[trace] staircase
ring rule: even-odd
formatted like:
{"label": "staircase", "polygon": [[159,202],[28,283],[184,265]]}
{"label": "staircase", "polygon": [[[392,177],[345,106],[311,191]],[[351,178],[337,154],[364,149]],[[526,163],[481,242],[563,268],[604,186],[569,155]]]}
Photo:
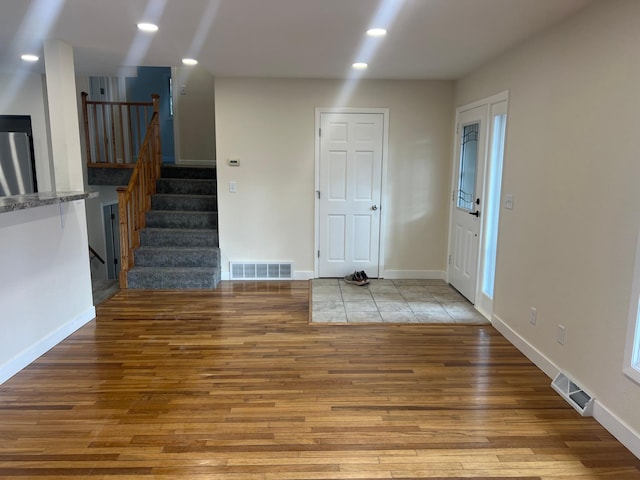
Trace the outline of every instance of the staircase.
{"label": "staircase", "polygon": [[218,245],[216,181],[214,168],[163,166],[160,179],[158,179],[156,193],[152,198],[151,210],[146,214],[146,226],[140,233],[140,246],[134,252],[134,266],[127,274],[128,289],[214,289],[220,281],[220,253]]}

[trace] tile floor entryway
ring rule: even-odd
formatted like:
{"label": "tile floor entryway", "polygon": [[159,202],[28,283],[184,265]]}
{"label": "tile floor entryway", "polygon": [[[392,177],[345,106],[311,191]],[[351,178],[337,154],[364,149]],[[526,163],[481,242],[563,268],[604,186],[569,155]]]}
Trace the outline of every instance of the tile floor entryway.
{"label": "tile floor entryway", "polygon": [[367,286],[359,286],[346,283],[341,279],[313,279],[312,284],[312,302],[311,321],[315,323],[365,323],[374,322],[397,323],[428,323],[489,324],[488,320],[478,312],[468,300],[442,280],[399,280],[371,279]]}

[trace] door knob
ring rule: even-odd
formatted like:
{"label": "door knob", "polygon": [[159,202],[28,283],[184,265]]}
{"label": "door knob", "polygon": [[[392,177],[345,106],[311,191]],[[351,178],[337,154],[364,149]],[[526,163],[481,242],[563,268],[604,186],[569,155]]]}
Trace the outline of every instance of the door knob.
{"label": "door knob", "polygon": [[373,205],[371,208],[371,210],[376,211],[378,209],[377,205]]}
{"label": "door knob", "polygon": [[467,212],[471,215],[475,215],[473,216],[479,217],[480,212],[477,210],[474,212]]}

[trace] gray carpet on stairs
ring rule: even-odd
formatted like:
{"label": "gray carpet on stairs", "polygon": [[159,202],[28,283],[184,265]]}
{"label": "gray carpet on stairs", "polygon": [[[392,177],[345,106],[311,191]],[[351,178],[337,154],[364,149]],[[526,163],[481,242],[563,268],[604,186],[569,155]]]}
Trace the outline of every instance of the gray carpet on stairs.
{"label": "gray carpet on stairs", "polygon": [[127,273],[128,287],[134,289],[214,289],[220,281],[220,252],[218,246],[216,180],[214,168],[180,167],[165,166],[157,183],[157,192],[152,198],[152,209],[146,214],[146,228],[141,231],[141,245],[134,253],[134,268]]}

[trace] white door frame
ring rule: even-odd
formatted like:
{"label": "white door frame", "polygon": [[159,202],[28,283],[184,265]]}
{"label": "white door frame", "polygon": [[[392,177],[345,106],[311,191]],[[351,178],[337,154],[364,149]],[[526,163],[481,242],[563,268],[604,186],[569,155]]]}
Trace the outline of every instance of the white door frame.
{"label": "white door frame", "polygon": [[389,108],[336,107],[315,107],[315,128],[314,132],[315,148],[314,215],[315,232],[314,237],[314,278],[319,278],[319,261],[318,254],[320,242],[320,204],[318,196],[320,189],[320,138],[319,131],[321,124],[321,115],[333,113],[340,114],[383,114],[383,122],[382,168],[381,191],[380,218],[379,263],[379,277],[384,278],[385,273],[384,268],[386,232],[387,189],[388,147],[389,125]]}
{"label": "white door frame", "polygon": [[[482,268],[484,264],[484,258],[481,253],[485,251],[486,235],[486,223],[487,216],[482,214],[482,210],[486,207],[486,202],[488,182],[488,173],[490,166],[489,156],[491,145],[491,139],[489,135],[492,130],[491,125],[493,109],[491,107],[495,104],[509,100],[509,90],[497,94],[457,108],[455,117],[453,141],[453,164],[451,182],[452,199],[458,187],[458,171],[456,167],[459,161],[457,157],[458,147],[458,140],[457,127],[459,123],[459,117],[462,112],[487,105],[484,131],[480,134],[485,135],[484,150],[477,153],[484,156],[484,162],[483,171],[476,174],[482,175],[482,190],[481,195],[484,199],[480,217],[479,234],[478,257],[476,272],[476,285],[475,296],[477,300],[482,287],[481,280]],[[454,224],[454,205],[453,200],[450,204],[449,221],[449,234],[447,259],[451,259],[453,238],[452,231]],[[448,260],[446,278],[448,283],[449,281],[451,267]],[[490,320],[493,312],[479,311]]]}

